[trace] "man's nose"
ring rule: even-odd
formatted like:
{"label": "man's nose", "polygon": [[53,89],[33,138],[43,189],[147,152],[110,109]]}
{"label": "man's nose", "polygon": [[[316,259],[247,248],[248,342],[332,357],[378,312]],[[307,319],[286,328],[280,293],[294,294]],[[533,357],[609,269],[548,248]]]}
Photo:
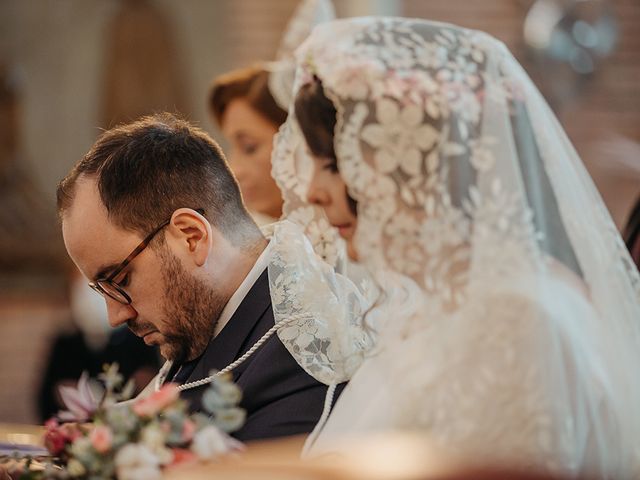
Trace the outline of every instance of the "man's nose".
{"label": "man's nose", "polygon": [[132,306],[123,304],[105,295],[105,298],[107,309],[109,324],[114,328],[118,327],[137,317],[137,313]]}

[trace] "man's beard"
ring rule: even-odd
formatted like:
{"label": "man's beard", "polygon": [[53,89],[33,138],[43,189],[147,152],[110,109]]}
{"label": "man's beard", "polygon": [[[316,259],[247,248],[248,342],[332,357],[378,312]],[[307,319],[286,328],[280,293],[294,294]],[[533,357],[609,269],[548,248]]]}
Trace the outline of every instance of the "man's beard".
{"label": "man's beard", "polygon": [[166,359],[180,362],[196,358],[203,353],[212,337],[220,315],[228,300],[225,296],[214,290],[199,279],[188,273],[177,258],[167,249],[160,253],[161,269],[165,286],[164,305],[164,318],[160,320],[166,330],[163,334],[165,342],[160,349],[162,354]]}

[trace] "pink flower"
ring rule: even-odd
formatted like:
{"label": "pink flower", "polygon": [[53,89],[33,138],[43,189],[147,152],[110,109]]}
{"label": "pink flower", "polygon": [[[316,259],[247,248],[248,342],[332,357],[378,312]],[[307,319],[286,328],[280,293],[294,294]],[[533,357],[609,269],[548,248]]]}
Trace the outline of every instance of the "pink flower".
{"label": "pink flower", "polygon": [[197,455],[189,450],[187,449],[175,448],[171,450],[173,456],[173,460],[167,467],[174,467],[178,465],[185,465],[191,463],[195,463],[198,459]]}
{"label": "pink flower", "polygon": [[48,451],[54,456],[60,455],[64,450],[68,442],[62,430],[55,419],[51,419],[45,423],[46,430],[44,437],[44,444]]}
{"label": "pink flower", "polygon": [[90,436],[91,443],[95,450],[100,453],[105,453],[111,449],[113,439],[113,435],[111,430],[108,426],[98,425],[91,431]]}
{"label": "pink flower", "polygon": [[67,441],[71,443],[78,438],[82,436],[82,431],[77,423],[64,423],[60,428],[61,433],[62,433]]}
{"label": "pink flower", "polygon": [[69,411],[61,411],[58,416],[61,420],[82,422],[90,419],[91,415],[98,409],[98,403],[93,395],[88,382],[89,378],[86,371],[81,375],[76,388],[64,386],[60,387],[59,392],[63,402]]}
{"label": "pink flower", "polygon": [[155,415],[162,410],[176,401],[179,397],[179,392],[178,385],[173,383],[167,383],[158,391],[145,398],[142,398],[136,401],[133,406],[133,410],[136,415],[143,417],[150,417]]}
{"label": "pink flower", "polygon": [[194,422],[188,419],[186,419],[183,425],[182,434],[182,438],[183,442],[190,442],[193,438],[194,435],[196,431],[196,426]]}
{"label": "pink flower", "polygon": [[44,423],[45,428],[48,430],[57,428],[59,425],[59,424],[58,420],[54,417],[52,417]]}

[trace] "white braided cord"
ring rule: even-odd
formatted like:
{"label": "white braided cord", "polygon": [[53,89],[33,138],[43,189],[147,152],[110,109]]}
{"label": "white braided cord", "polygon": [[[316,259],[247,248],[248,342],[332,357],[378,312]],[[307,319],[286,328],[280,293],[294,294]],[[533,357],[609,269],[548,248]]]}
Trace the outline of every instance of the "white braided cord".
{"label": "white braided cord", "polygon": [[331,411],[334,396],[337,385],[333,383],[328,386],[328,389],[326,395],[322,414],[316,425],[305,441],[302,453],[303,458],[307,454],[310,448],[312,447],[323,428],[328,418]]}
{"label": "white braided cord", "polygon": [[[178,391],[184,391],[208,384],[215,378],[230,372],[245,361],[258,349],[279,329],[288,324],[310,316],[309,314],[297,314],[286,320],[281,321],[273,326],[248,350],[243,355],[223,369],[214,374],[196,381],[183,384],[178,386]],[[155,386],[155,392],[160,389],[172,365],[172,361],[167,361],[161,369],[156,379]]]}

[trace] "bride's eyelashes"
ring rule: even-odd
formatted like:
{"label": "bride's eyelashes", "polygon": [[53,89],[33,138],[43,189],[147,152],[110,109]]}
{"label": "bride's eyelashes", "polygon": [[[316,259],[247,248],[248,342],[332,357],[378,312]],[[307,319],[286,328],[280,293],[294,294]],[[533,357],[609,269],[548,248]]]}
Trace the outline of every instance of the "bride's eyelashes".
{"label": "bride's eyelashes", "polygon": [[328,159],[324,161],[323,162],[322,167],[321,165],[322,170],[329,171],[333,173],[338,173],[338,169],[336,161],[332,159]]}

